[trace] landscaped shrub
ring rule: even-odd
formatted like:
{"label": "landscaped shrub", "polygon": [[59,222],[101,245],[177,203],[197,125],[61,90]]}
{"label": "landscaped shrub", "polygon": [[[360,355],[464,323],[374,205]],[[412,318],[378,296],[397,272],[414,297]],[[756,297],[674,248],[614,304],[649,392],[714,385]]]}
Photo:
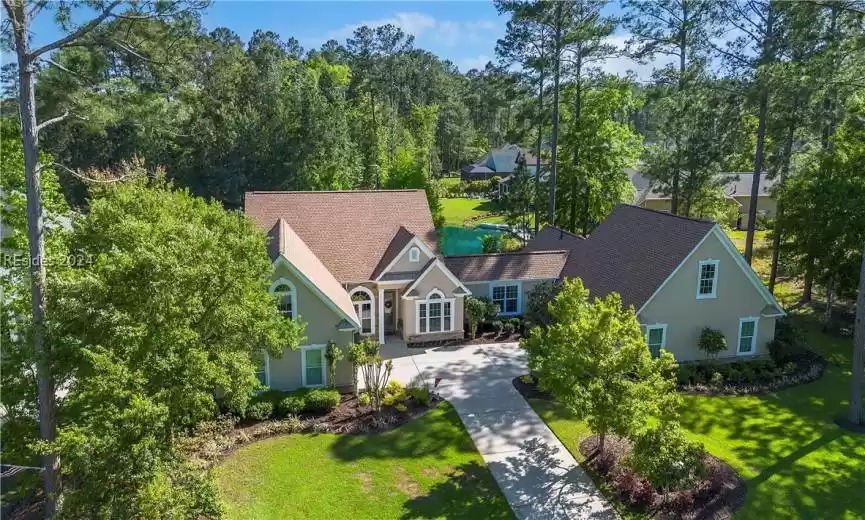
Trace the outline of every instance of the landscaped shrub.
{"label": "landscaped shrub", "polygon": [[362,392],[358,397],[358,401],[361,406],[369,406],[371,399],[369,393],[365,392]]}
{"label": "landscaped shrub", "polygon": [[645,478],[659,490],[685,489],[691,487],[705,475],[706,470],[704,462],[705,451],[702,445],[688,440],[677,422],[665,422],[660,425],[636,436],[632,443],[632,453],[626,463],[636,473]]}
{"label": "landscaped shrub", "polygon": [[513,317],[508,320],[508,324],[509,322],[513,327],[515,332],[516,331],[520,331],[522,327],[522,319],[518,317]]}
{"label": "landscaped shrub", "polygon": [[724,383],[724,375],[719,372],[715,371],[717,372],[713,372],[712,377],[711,375],[710,383],[714,385],[719,386]]}
{"label": "landscaped shrub", "polygon": [[718,353],[727,349],[727,343],[724,334],[719,330],[708,327],[704,327],[701,332],[698,343],[698,348],[706,354],[707,359],[711,359],[716,357]]}
{"label": "landscaped shrub", "polygon": [[767,344],[770,354],[776,365],[780,366],[789,361],[794,361],[806,354],[807,350],[802,332],[785,317],[776,321],[775,338]]}
{"label": "landscaped shrub", "polygon": [[491,322],[491,325],[495,332],[497,336],[501,335],[503,330],[504,326],[503,322],[499,320],[495,320]]}
{"label": "landscaped shrub", "polygon": [[508,321],[503,324],[503,328],[502,330],[504,335],[510,335],[514,333],[515,329],[515,328],[512,322]]}
{"label": "landscaped shrub", "polygon": [[491,302],[487,297],[479,297],[467,296],[464,301],[464,314],[469,326],[468,329],[472,340],[476,335],[478,325],[496,314],[497,310],[497,306]]}
{"label": "landscaped shrub", "polygon": [[527,374],[520,376],[520,378],[519,378],[521,382],[527,385],[531,385],[535,384],[535,379],[532,375],[528,374]]}
{"label": "landscaped shrub", "polygon": [[280,402],[277,409],[280,415],[286,416],[289,415],[296,415],[302,413],[306,407],[306,402],[304,396],[300,395],[290,395],[283,398]]}
{"label": "landscaped shrub", "polygon": [[401,413],[405,413],[408,410],[406,405],[403,403],[399,403],[394,406],[395,410]]}
{"label": "landscaped shrub", "polygon": [[783,366],[781,371],[785,374],[791,374],[795,372],[797,368],[797,367],[796,363],[792,362],[786,362]]}
{"label": "landscaped shrub", "polygon": [[257,421],[264,421],[270,418],[273,413],[273,404],[269,401],[261,401],[250,404],[246,412],[246,418]]}
{"label": "landscaped shrub", "polygon": [[398,403],[405,401],[407,397],[406,391],[403,385],[397,381],[391,380],[387,385],[384,392],[383,403],[386,406],[392,406]]}
{"label": "landscaped shrub", "polygon": [[431,396],[428,388],[424,387],[411,387],[407,389],[408,396],[413,400],[419,405],[425,407],[429,405],[431,401]]}
{"label": "landscaped shrub", "polygon": [[528,293],[526,300],[524,317],[530,322],[532,326],[542,326],[549,325],[553,319],[549,311],[549,303],[552,302],[562,289],[562,283],[558,281],[546,281],[538,284]]}
{"label": "landscaped shrub", "polygon": [[680,385],[687,385],[693,383],[695,378],[696,372],[696,367],[691,364],[679,364],[677,371],[677,380]]}
{"label": "landscaped shrub", "polygon": [[305,397],[306,407],[306,411],[311,412],[329,412],[336,408],[340,402],[340,393],[335,389],[316,389],[309,392]]}

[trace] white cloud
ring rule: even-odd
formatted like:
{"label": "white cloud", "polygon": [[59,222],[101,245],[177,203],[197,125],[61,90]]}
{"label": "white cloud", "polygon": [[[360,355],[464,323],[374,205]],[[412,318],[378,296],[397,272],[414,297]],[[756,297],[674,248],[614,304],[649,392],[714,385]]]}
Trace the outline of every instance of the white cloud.
{"label": "white cloud", "polygon": [[454,47],[466,41],[494,40],[495,36],[491,32],[497,29],[497,24],[491,20],[481,20],[462,22],[447,20],[439,20],[426,14],[418,12],[399,12],[389,17],[372,20],[367,20],[352,24],[348,24],[340,28],[328,32],[321,38],[309,38],[311,44],[314,39],[318,46],[325,41],[332,39],[342,42],[353,35],[355,30],[361,26],[376,27],[391,24],[398,27],[408,34],[412,35],[417,39],[426,36],[436,42],[448,47]]}
{"label": "white cloud", "polygon": [[464,73],[474,68],[482,71],[488,62],[492,61],[492,58],[486,55],[480,55],[476,57],[465,58],[457,60],[456,64],[460,71]]}

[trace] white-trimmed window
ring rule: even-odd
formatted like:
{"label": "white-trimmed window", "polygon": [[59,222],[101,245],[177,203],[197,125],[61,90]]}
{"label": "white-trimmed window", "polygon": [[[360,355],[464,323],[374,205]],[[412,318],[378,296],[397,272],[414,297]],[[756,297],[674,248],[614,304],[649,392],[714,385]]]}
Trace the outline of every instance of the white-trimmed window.
{"label": "white-trimmed window", "polygon": [[290,281],[281,277],[271,285],[270,292],[278,298],[278,309],[282,315],[291,319],[296,318],[297,306],[297,293],[294,284]]}
{"label": "white-trimmed window", "polygon": [[646,341],[652,357],[660,357],[660,351],[662,348],[666,348],[667,325],[665,324],[646,325]]}
{"label": "white-trimmed window", "polygon": [[374,308],[374,297],[372,291],[367,288],[362,286],[358,286],[349,293],[351,299],[361,326],[360,334],[375,334],[375,323],[373,310]]}
{"label": "white-trimmed window", "polygon": [[757,331],[759,318],[755,317],[745,317],[739,319],[739,331],[737,345],[737,355],[745,355],[754,354],[756,350]]}
{"label": "white-trimmed window", "polygon": [[696,299],[716,298],[717,290],[718,268],[719,260],[704,260],[699,262],[698,270],[697,289]]}
{"label": "white-trimmed window", "polygon": [[420,249],[417,247],[412,247],[409,251],[409,258],[410,262],[419,262],[420,260]]}
{"label": "white-trimmed window", "polygon": [[301,347],[302,367],[302,384],[306,387],[320,387],[326,385],[327,370],[326,369],[325,345],[309,345]]}
{"label": "white-trimmed window", "polygon": [[427,295],[425,300],[418,300],[416,303],[416,329],[419,334],[446,332],[450,332],[454,330],[453,312],[455,299],[444,298],[443,292],[434,289]]}
{"label": "white-trimmed window", "polygon": [[263,360],[262,364],[257,367],[255,374],[258,379],[263,386],[269,386],[269,356],[267,353],[263,353]]}
{"label": "white-trimmed window", "polygon": [[491,284],[490,289],[490,300],[498,306],[500,315],[515,315],[521,313],[521,285],[519,282],[513,283],[503,283]]}

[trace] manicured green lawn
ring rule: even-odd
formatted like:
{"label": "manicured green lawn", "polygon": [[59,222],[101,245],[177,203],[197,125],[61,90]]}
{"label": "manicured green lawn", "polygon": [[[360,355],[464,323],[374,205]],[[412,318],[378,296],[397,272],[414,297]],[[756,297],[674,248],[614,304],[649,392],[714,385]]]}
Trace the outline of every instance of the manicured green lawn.
{"label": "manicured green lawn", "polygon": [[[464,226],[464,219],[497,210],[491,200],[485,199],[455,198],[440,198],[446,225]],[[481,221],[491,223],[504,223],[504,217],[492,217]]]}
{"label": "manicured green lawn", "polygon": [[423,519],[454,518],[513,519],[512,512],[454,410],[446,403],[441,403],[431,412],[396,429],[381,434],[365,435],[318,434],[281,436],[258,442],[242,448],[214,469],[229,519],[319,519],[326,520],[355,519]]}
{"label": "manicured green lawn", "polygon": [[[825,355],[830,362],[824,377],[813,383],[762,396],[736,397],[685,396],[682,419],[683,426],[712,453],[732,465],[747,480],[748,492],[746,504],[735,518],[767,520],[779,518],[865,519],[865,435],[846,432],[835,425],[833,420],[847,411],[851,372],[851,341],[823,334],[812,321],[800,318],[812,347]],[[565,408],[557,403],[534,399],[529,402],[578,460],[582,458],[577,447],[578,441],[590,433],[584,423],[575,420]]]}

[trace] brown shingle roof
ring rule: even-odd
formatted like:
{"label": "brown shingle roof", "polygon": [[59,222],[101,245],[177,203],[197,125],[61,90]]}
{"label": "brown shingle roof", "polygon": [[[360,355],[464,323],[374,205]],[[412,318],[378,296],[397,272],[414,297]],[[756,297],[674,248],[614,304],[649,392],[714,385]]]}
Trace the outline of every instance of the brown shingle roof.
{"label": "brown shingle roof", "polygon": [[384,252],[378,264],[372,274],[371,278],[376,280],[382,272],[397,256],[414,237],[412,233],[407,230],[404,226],[400,226]]}
{"label": "brown shingle roof", "polygon": [[585,239],[584,237],[571,233],[550,225],[545,225],[538,233],[538,234],[527,243],[523,251],[571,250],[579,246]]}
{"label": "brown shingle roof", "polygon": [[339,310],[355,327],[359,326],[355,309],[347,292],[331,273],[285,220],[279,219],[271,231],[271,240],[269,245],[275,253],[283,255],[311,284],[313,289],[317,290]]}
{"label": "brown shingle roof", "polygon": [[343,283],[370,280],[376,268],[401,226],[425,242],[434,252],[438,253],[437,236],[424,190],[384,190],[375,191],[287,192],[246,192],[245,197],[245,211],[264,230],[270,230],[278,218],[283,218],[336,278]]}
{"label": "brown shingle roof", "polygon": [[452,273],[464,283],[468,283],[484,281],[532,279],[554,279],[559,277],[568,256],[568,251],[557,251],[522,252],[445,257],[445,264]]}
{"label": "brown shingle roof", "polygon": [[618,205],[613,211],[578,248],[571,253],[561,274],[567,277],[580,277],[594,296],[603,296],[611,292],[619,292],[625,306],[632,305],[638,310],[696,246],[710,231],[715,224],[709,221],[687,218],[629,205]]}

